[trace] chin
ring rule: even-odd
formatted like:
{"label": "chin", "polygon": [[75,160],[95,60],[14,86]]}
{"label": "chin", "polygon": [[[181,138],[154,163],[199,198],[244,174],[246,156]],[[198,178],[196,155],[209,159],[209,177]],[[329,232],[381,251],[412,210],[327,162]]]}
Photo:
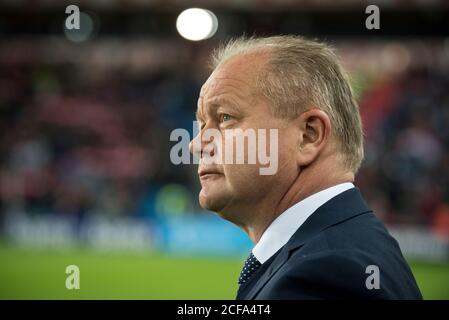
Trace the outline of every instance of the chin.
{"label": "chin", "polygon": [[240,221],[242,217],[240,217],[241,211],[234,208],[230,203],[230,197],[223,194],[213,196],[209,193],[207,197],[201,190],[199,197],[200,206],[204,209],[214,212],[223,219],[240,226],[242,225],[242,221]]}
{"label": "chin", "polygon": [[204,190],[201,190],[199,197],[199,202],[201,207],[204,209],[212,211],[219,213],[223,210],[226,204],[226,202],[225,197],[217,195],[207,194],[206,196]]}

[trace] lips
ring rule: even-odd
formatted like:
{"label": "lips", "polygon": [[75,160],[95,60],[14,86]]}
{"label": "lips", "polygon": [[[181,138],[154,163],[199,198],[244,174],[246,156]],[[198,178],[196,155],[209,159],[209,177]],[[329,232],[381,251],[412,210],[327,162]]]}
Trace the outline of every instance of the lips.
{"label": "lips", "polygon": [[217,169],[213,168],[202,168],[198,170],[198,174],[200,178],[205,178],[209,176],[216,175],[222,175],[224,174]]}

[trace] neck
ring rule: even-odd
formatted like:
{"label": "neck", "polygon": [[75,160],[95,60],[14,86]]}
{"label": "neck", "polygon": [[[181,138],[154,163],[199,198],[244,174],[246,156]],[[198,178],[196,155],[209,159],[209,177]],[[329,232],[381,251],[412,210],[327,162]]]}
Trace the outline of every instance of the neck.
{"label": "neck", "polygon": [[250,238],[255,245],[258,242],[265,231],[274,220],[290,207],[308,197],[320,191],[345,182],[354,182],[354,173],[340,170],[336,170],[335,166],[330,163],[317,166],[310,166],[299,171],[297,177],[290,186],[280,198],[277,203],[266,197],[272,204],[263,201],[255,208],[251,207],[251,217],[257,218],[244,224],[240,225]]}

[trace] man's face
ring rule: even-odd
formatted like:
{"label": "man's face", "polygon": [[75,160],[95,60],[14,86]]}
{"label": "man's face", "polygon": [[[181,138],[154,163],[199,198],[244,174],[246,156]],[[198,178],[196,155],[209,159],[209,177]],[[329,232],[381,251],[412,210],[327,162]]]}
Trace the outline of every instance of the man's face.
{"label": "man's face", "polygon": [[[198,103],[197,117],[201,132],[191,141],[191,151],[200,157],[198,172],[202,189],[199,195],[199,202],[202,207],[216,212],[234,223],[244,223],[249,208],[267,201],[278,201],[282,196],[297,176],[298,171],[295,159],[297,142],[297,132],[290,121],[273,117],[268,101],[257,91],[254,85],[254,80],[264,61],[265,57],[259,55],[238,57],[232,59],[217,68],[202,87]],[[265,132],[266,137],[264,146],[255,144],[251,149],[247,139],[243,145],[236,145],[238,140],[229,133],[242,136],[248,129],[256,134]],[[261,175],[260,168],[269,166],[262,164],[258,156],[258,152],[271,157],[271,161],[276,161],[276,173],[269,175]],[[204,142],[206,132],[211,129],[222,134],[218,141],[209,140]],[[270,145],[273,152],[273,137],[270,133],[270,129],[276,129],[278,134],[276,138],[277,146],[274,150],[277,156],[270,154]],[[245,164],[236,164],[236,155],[241,147],[244,153]],[[255,153],[256,163],[248,164],[249,156],[251,152]],[[233,145],[233,156],[226,159],[229,144]],[[227,160],[233,159],[232,164]]]}

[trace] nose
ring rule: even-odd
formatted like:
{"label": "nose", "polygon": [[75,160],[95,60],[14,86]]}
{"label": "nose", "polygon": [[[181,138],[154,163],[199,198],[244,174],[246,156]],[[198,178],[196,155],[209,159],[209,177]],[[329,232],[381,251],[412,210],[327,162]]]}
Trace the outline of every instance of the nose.
{"label": "nose", "polygon": [[200,158],[202,153],[201,138],[200,140],[201,133],[199,133],[190,141],[189,146],[189,150],[192,155],[197,156]]}
{"label": "nose", "polygon": [[211,143],[210,141],[203,141],[206,139],[202,139],[202,132],[200,132],[190,141],[189,146],[189,150],[193,155],[198,157],[201,159],[205,156],[209,158],[210,157],[214,157],[215,155],[215,150],[214,143],[215,141]]}

